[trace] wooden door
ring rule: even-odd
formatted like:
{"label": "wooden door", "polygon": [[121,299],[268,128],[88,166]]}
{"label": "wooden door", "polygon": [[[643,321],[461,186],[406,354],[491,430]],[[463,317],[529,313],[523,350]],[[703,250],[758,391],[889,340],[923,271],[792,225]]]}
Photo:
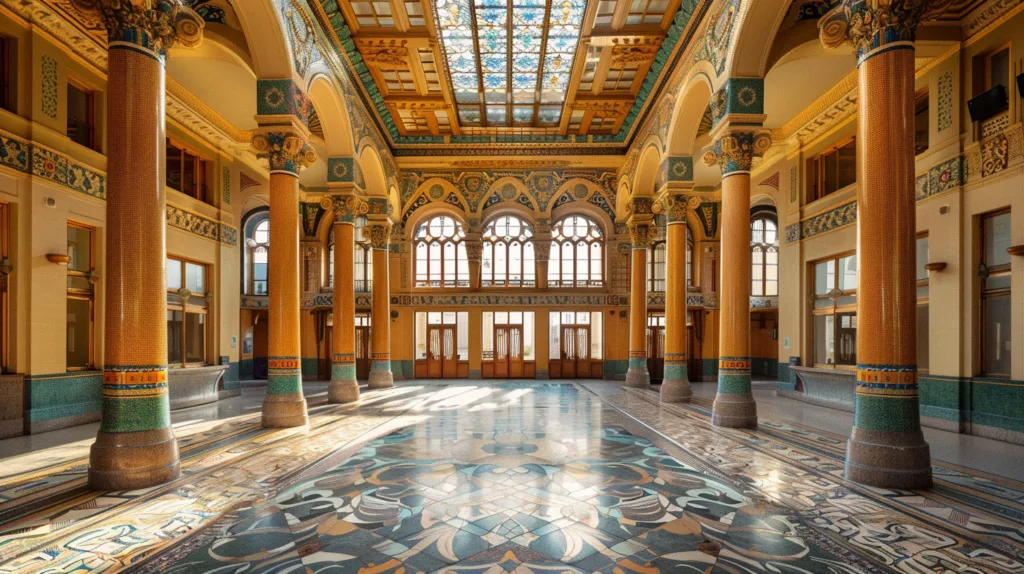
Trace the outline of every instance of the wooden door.
{"label": "wooden door", "polygon": [[362,380],[369,378],[370,364],[370,326],[356,326],[355,331],[356,378]]}
{"label": "wooden door", "polygon": [[442,358],[441,378],[457,378],[458,360],[456,350],[456,326],[443,326],[441,329]]}
{"label": "wooden door", "polygon": [[442,328],[439,326],[429,326],[427,334],[427,374],[428,378],[442,378],[443,374],[442,347],[441,341],[442,335]]}
{"label": "wooden door", "polygon": [[664,327],[658,326],[648,326],[647,331],[646,349],[647,355],[647,365],[651,380],[661,382],[664,377],[664,352],[665,336]]}
{"label": "wooden door", "polygon": [[508,368],[509,376],[513,378],[519,378],[524,376],[523,347],[523,333],[522,326],[516,325],[508,327],[509,348],[507,365],[508,363]]}
{"label": "wooden door", "polygon": [[575,378],[577,362],[576,359],[576,330],[575,326],[569,325],[563,325],[561,344],[562,350],[561,354],[562,370],[561,372],[562,378]]}
{"label": "wooden door", "polygon": [[576,376],[579,378],[589,378],[592,376],[591,371],[590,348],[590,331],[589,326],[575,326],[576,354]]}
{"label": "wooden door", "polygon": [[509,361],[510,347],[510,331],[508,326],[504,325],[495,326],[495,343],[494,360],[495,378],[508,378],[510,375],[510,365]]}

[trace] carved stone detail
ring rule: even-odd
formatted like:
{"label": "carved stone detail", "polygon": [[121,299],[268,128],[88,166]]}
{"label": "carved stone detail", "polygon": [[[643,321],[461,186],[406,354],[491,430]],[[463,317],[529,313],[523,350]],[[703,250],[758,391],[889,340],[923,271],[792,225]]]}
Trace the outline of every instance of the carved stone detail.
{"label": "carved stone detail", "polygon": [[84,13],[98,13],[102,19],[107,30],[109,42],[129,42],[162,54],[177,43],[187,47],[195,47],[202,43],[204,20],[181,0],[70,0],[75,9]]}
{"label": "carved stone detail", "polygon": [[267,159],[271,171],[286,171],[297,174],[304,168],[315,163],[317,156],[315,151],[310,147],[303,137],[291,132],[265,132],[254,135],[252,144],[259,157]]}
{"label": "carved stone detail", "polygon": [[649,247],[658,239],[658,227],[651,222],[630,222],[628,226],[632,244],[634,248],[644,248]]}
{"label": "carved stone detail", "polygon": [[723,175],[751,170],[754,158],[762,156],[771,145],[771,138],[769,133],[764,131],[734,131],[724,135],[706,149],[703,158],[706,165],[711,166],[718,164]]}
{"label": "carved stone detail", "polygon": [[837,48],[848,42],[852,43],[857,52],[861,55],[885,45],[900,42],[914,42],[916,35],[916,29],[922,20],[934,18],[940,15],[952,4],[954,0],[842,0],[839,4],[819,20],[820,39],[826,47]]}
{"label": "carved stone detail", "polygon": [[370,221],[363,229],[364,237],[368,237],[373,249],[377,249],[384,250],[388,249],[392,227],[391,222],[381,221]]}

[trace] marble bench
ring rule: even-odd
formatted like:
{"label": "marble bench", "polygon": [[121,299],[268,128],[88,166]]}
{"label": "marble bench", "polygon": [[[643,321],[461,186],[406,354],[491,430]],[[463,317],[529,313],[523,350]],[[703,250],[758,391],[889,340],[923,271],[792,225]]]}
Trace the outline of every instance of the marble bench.
{"label": "marble bench", "polygon": [[228,369],[227,365],[178,368],[169,369],[168,378],[170,409],[176,410],[216,402],[219,398],[219,390],[220,382]]}
{"label": "marble bench", "polygon": [[813,404],[850,412],[854,410],[856,382],[856,375],[852,370],[791,366],[790,370],[795,374],[797,381],[795,390],[777,390],[777,395],[787,397]]}

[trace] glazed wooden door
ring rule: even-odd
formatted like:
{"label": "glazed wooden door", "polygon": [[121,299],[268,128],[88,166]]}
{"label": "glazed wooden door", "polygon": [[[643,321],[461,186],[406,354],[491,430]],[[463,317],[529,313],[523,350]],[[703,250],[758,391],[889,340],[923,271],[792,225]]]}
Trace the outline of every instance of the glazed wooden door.
{"label": "glazed wooden door", "polygon": [[510,348],[510,328],[505,325],[495,326],[495,346],[494,361],[495,377],[500,378],[508,378],[510,375],[510,366],[509,362]]}
{"label": "glazed wooden door", "polygon": [[664,356],[665,336],[664,327],[656,326],[649,326],[647,329],[647,363],[648,369],[652,382],[661,382],[664,377]]}
{"label": "glazed wooden door", "polygon": [[590,330],[589,326],[576,326],[575,340],[576,344],[576,376],[579,378],[588,378],[592,376],[591,370],[590,351],[591,344],[590,337]]}
{"label": "glazed wooden door", "polygon": [[521,326],[515,325],[508,328],[509,349],[508,356],[508,368],[509,376],[513,378],[519,378],[524,376],[523,347],[523,330]]}
{"label": "glazed wooden door", "polygon": [[575,326],[569,325],[562,326],[561,348],[562,378],[576,378],[576,330]]}
{"label": "glazed wooden door", "polygon": [[356,326],[355,331],[356,378],[363,380],[369,378],[370,364],[370,326]]}
{"label": "glazed wooden door", "polygon": [[457,378],[458,359],[456,351],[456,333],[455,326],[442,326],[441,331],[442,355],[442,378]]}
{"label": "glazed wooden door", "polygon": [[442,327],[438,326],[429,326],[427,334],[427,374],[428,378],[442,378],[443,374],[442,347],[441,339],[442,337]]}

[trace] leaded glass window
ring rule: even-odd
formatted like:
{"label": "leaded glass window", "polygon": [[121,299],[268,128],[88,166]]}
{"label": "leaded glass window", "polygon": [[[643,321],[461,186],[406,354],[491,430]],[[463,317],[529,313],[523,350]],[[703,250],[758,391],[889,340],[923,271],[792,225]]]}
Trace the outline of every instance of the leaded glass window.
{"label": "leaded glass window", "polygon": [[529,223],[515,216],[502,216],[488,224],[482,235],[482,258],[481,281],[482,286],[512,287],[535,286],[536,282],[533,230]]}
{"label": "leaded glass window", "polygon": [[417,287],[452,288],[469,286],[469,269],[465,241],[465,232],[461,223],[449,216],[440,215],[427,220],[418,227],[414,236],[416,244],[416,273],[415,282]]}
{"label": "leaded glass window", "polygon": [[603,258],[604,238],[599,226],[593,220],[581,215],[571,215],[561,220],[553,226],[551,248],[549,260],[549,273],[548,282],[550,287],[599,287],[603,285]]}

